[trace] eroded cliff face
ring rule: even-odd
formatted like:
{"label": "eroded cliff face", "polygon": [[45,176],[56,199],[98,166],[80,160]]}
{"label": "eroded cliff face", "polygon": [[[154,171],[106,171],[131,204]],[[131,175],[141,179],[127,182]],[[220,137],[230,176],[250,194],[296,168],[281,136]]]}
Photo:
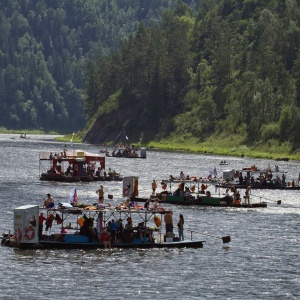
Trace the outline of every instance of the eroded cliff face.
{"label": "eroded cliff face", "polygon": [[83,142],[94,144],[105,144],[110,143],[114,144],[120,142],[120,141],[124,142],[126,135],[129,136],[131,141],[137,141],[139,137],[139,131],[134,130],[134,128],[128,128],[128,120],[133,117],[130,109],[122,110],[117,110],[105,115],[98,118],[97,119],[89,131],[84,135]]}

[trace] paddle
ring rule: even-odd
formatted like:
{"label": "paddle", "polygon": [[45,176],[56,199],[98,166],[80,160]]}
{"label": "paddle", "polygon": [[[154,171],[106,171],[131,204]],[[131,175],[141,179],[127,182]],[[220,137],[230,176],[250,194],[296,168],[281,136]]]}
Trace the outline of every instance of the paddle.
{"label": "paddle", "polygon": [[[278,206],[279,205],[281,204],[281,200],[278,200],[274,201],[270,199],[264,198],[266,197],[256,196],[257,197],[261,198],[260,199],[260,203],[262,198],[263,198],[267,200],[269,202],[276,202]],[[255,198],[255,195],[254,196]]]}
{"label": "paddle", "polygon": [[192,231],[191,229],[191,235],[192,237],[192,232],[194,232],[205,235],[213,237],[220,239],[222,239],[223,243],[229,243],[231,241],[231,237],[229,236],[220,237],[208,234],[202,233],[196,231]]}
{"label": "paddle", "polygon": [[222,239],[223,243],[229,243],[231,241],[231,237],[229,236],[219,237],[208,234],[206,234],[202,233],[202,234],[217,238]]}

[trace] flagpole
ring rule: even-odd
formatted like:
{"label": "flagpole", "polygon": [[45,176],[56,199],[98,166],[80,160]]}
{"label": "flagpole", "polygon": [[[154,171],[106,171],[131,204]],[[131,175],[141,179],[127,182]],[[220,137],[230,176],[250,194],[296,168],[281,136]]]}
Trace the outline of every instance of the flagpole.
{"label": "flagpole", "polygon": [[73,149],[73,157],[74,155],[74,145],[73,140],[75,132],[74,134],[74,131],[71,137],[70,144]]}

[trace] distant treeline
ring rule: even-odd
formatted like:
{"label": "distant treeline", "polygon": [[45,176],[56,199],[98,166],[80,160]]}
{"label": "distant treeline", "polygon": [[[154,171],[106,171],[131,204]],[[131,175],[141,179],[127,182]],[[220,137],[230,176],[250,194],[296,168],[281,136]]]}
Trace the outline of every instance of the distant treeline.
{"label": "distant treeline", "polygon": [[[0,5],[0,27],[0,109],[1,113],[0,126],[10,129],[41,129],[45,131],[70,132],[84,128],[85,122],[82,104],[84,97],[86,66],[90,59],[109,54],[111,50],[119,48],[119,41],[127,38],[129,34],[136,31],[141,21],[146,25],[160,26],[163,9],[174,7],[176,2],[172,0],[157,0],[153,1],[145,0],[40,0],[1,0]],[[186,2],[196,9],[198,8],[198,1],[191,0]]]}

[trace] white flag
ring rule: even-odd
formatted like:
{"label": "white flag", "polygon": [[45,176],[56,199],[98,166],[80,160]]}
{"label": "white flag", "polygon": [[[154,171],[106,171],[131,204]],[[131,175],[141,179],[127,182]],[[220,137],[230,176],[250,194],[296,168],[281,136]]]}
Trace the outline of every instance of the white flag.
{"label": "white flag", "polygon": [[74,132],[73,132],[70,142],[71,145],[73,145]]}

